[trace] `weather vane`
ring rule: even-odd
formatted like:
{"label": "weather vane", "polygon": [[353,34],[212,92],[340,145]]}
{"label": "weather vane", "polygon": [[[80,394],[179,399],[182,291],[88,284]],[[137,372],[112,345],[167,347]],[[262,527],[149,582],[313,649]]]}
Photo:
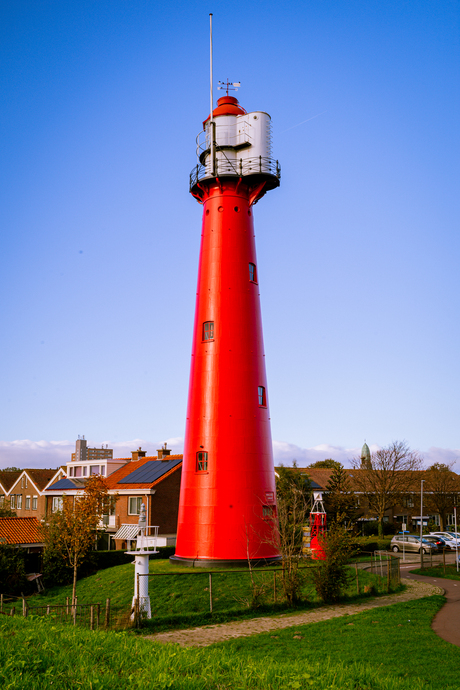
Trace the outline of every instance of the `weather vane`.
{"label": "weather vane", "polygon": [[237,91],[240,86],[241,88],[241,84],[240,82],[230,83],[227,77],[227,81],[225,82],[220,81],[218,82],[219,86],[218,85],[218,90],[226,89],[226,94],[228,97],[229,93],[228,95],[229,90],[232,90]]}

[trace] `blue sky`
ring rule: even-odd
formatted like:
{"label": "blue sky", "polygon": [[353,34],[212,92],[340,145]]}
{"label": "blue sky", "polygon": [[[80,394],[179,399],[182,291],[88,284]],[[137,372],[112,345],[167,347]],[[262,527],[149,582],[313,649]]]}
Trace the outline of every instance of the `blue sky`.
{"label": "blue sky", "polygon": [[0,6],[0,152],[0,312],[3,325],[0,344],[0,465],[51,466],[64,460],[79,433],[95,444],[109,443],[122,454],[138,441],[151,451],[167,439],[179,451],[184,430],[202,208],[188,194],[188,176],[195,163],[195,138],[209,112],[209,11],[214,13],[214,80],[241,80],[238,98],[247,110],[266,110],[273,118],[274,154],[282,166],[281,188],[268,194],[255,208],[256,239],[275,458],[290,462],[331,456],[346,462],[366,440],[372,448],[401,438],[431,459],[454,462],[460,457],[459,396],[459,224],[460,4],[455,1],[327,0],[286,4],[254,1],[244,6],[223,2],[89,1],[3,0]]}

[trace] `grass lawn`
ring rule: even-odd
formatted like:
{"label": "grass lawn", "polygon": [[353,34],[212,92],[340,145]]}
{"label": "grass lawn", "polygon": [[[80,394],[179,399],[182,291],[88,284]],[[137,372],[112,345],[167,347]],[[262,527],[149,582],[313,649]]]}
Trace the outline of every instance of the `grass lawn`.
{"label": "grass lawn", "polygon": [[54,623],[49,619],[0,616],[0,681],[2,690],[48,690],[53,687],[63,690],[78,688],[94,690],[152,688],[160,690],[167,688],[190,690],[271,690],[313,688],[320,690],[455,690],[460,688],[459,672],[460,650],[437,637],[430,628],[432,618],[444,601],[443,597],[435,597],[399,604],[356,615],[231,641],[199,649],[182,649],[176,645],[163,645],[142,639],[129,632],[95,632]]}
{"label": "grass lawn", "polygon": [[[167,560],[151,560],[149,566],[153,577],[148,580],[152,611],[152,620],[145,623],[152,630],[208,624],[243,617],[252,617],[270,612],[281,612],[286,610],[282,597],[281,575],[277,572],[277,602],[274,604],[274,572],[261,569],[254,572],[254,580],[265,585],[266,591],[259,608],[255,610],[249,606],[251,599],[249,571],[239,572],[229,570],[223,573],[217,571],[212,573],[213,614],[209,613],[209,571],[172,564]],[[100,602],[104,607],[106,598],[110,598],[114,616],[128,614],[131,608],[134,585],[134,568],[130,563],[103,570],[77,582],[78,604],[94,604]],[[66,597],[71,597],[71,586],[50,588],[46,593],[30,597],[28,601],[30,607],[37,606],[65,604]],[[365,585],[371,585],[378,591],[386,592],[386,583],[376,575],[360,570],[359,577],[361,594]],[[312,584],[307,581],[303,591],[306,601],[302,608],[320,605]],[[356,600],[357,596],[355,573],[352,569],[350,583],[344,599]]]}
{"label": "grass lawn", "polygon": [[412,573],[431,577],[440,578],[445,578],[455,580],[460,580],[460,572],[457,572],[456,565],[446,565],[444,574],[444,569],[442,564],[434,567],[423,568],[423,570],[419,568],[409,571]]}

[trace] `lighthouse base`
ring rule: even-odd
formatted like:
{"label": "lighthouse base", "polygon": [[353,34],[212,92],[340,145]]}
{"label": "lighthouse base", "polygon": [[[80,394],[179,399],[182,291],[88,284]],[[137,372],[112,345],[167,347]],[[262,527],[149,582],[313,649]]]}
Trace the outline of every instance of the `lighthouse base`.
{"label": "lighthouse base", "polygon": [[193,559],[189,558],[185,558],[175,555],[169,557],[170,562],[191,567],[210,568],[233,568],[238,567],[242,569],[248,567],[249,563],[253,567],[262,567],[280,563],[283,557],[279,556],[264,558],[244,559],[217,559],[197,558]]}

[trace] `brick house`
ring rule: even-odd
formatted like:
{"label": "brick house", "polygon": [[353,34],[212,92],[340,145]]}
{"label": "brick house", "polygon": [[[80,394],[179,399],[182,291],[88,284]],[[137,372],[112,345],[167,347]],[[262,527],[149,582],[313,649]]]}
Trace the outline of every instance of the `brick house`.
{"label": "brick house", "polygon": [[2,487],[4,482],[9,484],[8,489],[4,488],[4,494],[0,488],[0,503],[9,503],[8,507],[15,512],[17,517],[25,518],[28,517],[40,520],[44,518],[46,514],[46,498],[45,491],[47,487],[65,475],[65,468],[59,468],[57,469],[27,469],[17,472],[2,472],[0,480]]}
{"label": "brick house", "polygon": [[[426,476],[425,470],[414,471],[415,478],[411,487],[401,501],[397,500],[385,513],[384,521],[396,525],[399,530],[404,522],[409,530],[419,529],[420,524],[420,502],[421,480],[425,480]],[[366,498],[360,493],[356,480],[358,473],[367,471],[360,469],[345,469],[352,489],[355,493],[357,500],[356,504],[358,520],[376,520],[375,514],[368,510]],[[308,476],[314,489],[326,492],[326,487],[333,470],[322,468],[298,468],[298,472]],[[425,507],[423,518],[424,525],[429,520],[436,525],[440,524],[440,514],[430,513]],[[447,524],[453,525],[454,518],[453,513],[447,515]],[[452,471],[452,478],[460,485],[460,477]],[[429,492],[425,490],[425,498]]]}
{"label": "brick house", "polygon": [[[131,538],[130,534],[138,523],[141,505],[145,504],[147,524],[158,526],[158,545],[174,545],[176,536],[182,463],[182,455],[171,455],[165,444],[163,448],[159,449],[156,456],[146,456],[146,452],[140,448],[132,453],[130,458],[104,459],[105,466],[103,471],[110,495],[116,497],[115,505],[103,520],[106,536],[99,542],[99,548],[109,548],[125,549],[130,547]],[[62,476],[47,486],[45,493],[47,502],[45,508],[46,516],[61,508],[63,494],[74,497],[83,491],[89,474],[76,477],[70,470],[75,461],[71,460],[67,465],[67,476]],[[120,531],[123,526],[132,526],[132,530],[126,529]],[[113,539],[117,533],[121,535]]]}

